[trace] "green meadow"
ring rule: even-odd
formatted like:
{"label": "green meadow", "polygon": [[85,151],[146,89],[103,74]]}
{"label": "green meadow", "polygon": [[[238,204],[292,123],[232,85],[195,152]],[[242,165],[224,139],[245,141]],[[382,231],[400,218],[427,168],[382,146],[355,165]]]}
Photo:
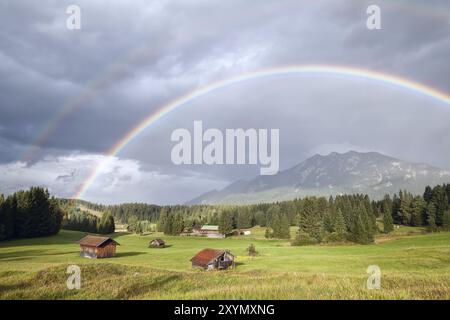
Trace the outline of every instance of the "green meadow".
{"label": "green meadow", "polygon": [[[119,244],[115,258],[92,260],[79,257],[79,247],[76,242],[86,233],[62,230],[57,236],[0,242],[0,299],[450,299],[450,232],[427,234],[420,229],[404,227],[387,236],[378,236],[375,244],[367,245],[344,244],[295,247],[285,240],[267,240],[263,238],[264,229],[255,227],[251,236],[216,239],[188,237],[172,237],[155,234],[145,236],[123,233],[111,235]],[[224,271],[206,271],[192,270],[189,259],[203,248],[228,249],[238,257],[236,269]],[[81,269],[81,289],[69,290],[66,285],[68,265],[79,265]],[[381,289],[367,290],[366,282],[369,276],[366,272],[369,265],[378,265],[381,270]],[[169,246],[161,249],[148,248],[149,240],[161,236]],[[246,249],[253,242],[259,254],[255,257],[248,257]]]}

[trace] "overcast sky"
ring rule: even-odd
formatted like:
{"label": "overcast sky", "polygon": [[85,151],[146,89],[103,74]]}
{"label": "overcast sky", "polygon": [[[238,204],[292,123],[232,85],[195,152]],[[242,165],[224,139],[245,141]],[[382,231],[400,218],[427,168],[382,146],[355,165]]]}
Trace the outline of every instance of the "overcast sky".
{"label": "overcast sky", "polygon": [[[450,94],[450,1],[393,1],[330,0],[326,1],[235,1],[157,1],[1,0],[0,5],[0,192],[7,193],[34,185],[46,186],[56,196],[71,197],[96,166],[106,160],[105,153],[127,132],[141,120],[165,104],[194,89],[219,80],[260,69],[297,64],[331,64],[374,70],[416,81]],[[316,153],[343,152],[350,150],[376,151],[411,162],[423,162],[450,170],[450,106],[410,91],[378,82],[354,78],[318,75],[256,79],[214,91],[169,114],[150,127],[104,166],[99,176],[83,196],[87,200],[108,203],[136,201],[163,204],[182,203],[212,189],[220,188],[237,179],[258,175],[259,166],[175,166],[170,159],[172,131],[177,128],[193,129],[193,120],[202,120],[205,128],[280,128],[280,169],[289,168]],[[366,9],[372,3],[381,7],[382,30],[368,30]],[[66,28],[67,5],[76,4],[81,8],[81,30],[70,30]],[[57,123],[37,145],[33,145],[50,123]],[[61,112],[71,109],[63,118]]]}

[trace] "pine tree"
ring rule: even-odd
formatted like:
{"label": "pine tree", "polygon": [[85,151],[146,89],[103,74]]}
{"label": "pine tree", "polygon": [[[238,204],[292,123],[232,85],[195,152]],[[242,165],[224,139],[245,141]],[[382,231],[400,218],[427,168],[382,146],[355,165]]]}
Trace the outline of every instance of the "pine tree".
{"label": "pine tree", "polygon": [[270,216],[270,227],[273,231],[271,236],[275,238],[286,239],[290,239],[290,225],[289,220],[286,214],[282,213],[279,206],[275,204],[271,206],[268,210],[268,216]]}
{"label": "pine tree", "polygon": [[292,245],[298,246],[315,244],[318,242],[317,239],[314,238],[310,236],[310,235],[300,228],[299,228],[296,235],[295,239],[292,241]]}
{"label": "pine tree", "polygon": [[103,214],[101,218],[98,222],[97,229],[97,233],[104,234],[109,234],[114,232],[115,230],[115,224],[114,219],[111,213],[107,212]]}
{"label": "pine tree", "polygon": [[289,239],[290,237],[290,224],[288,218],[286,214],[281,213],[280,216],[280,224],[279,235],[278,237],[282,239]]}
{"label": "pine tree", "polygon": [[320,212],[316,212],[316,207],[315,209],[316,202],[312,199],[306,199],[305,204],[306,204],[300,214],[299,221],[299,231],[297,234],[297,238],[304,238],[307,243],[309,237],[316,242],[321,242],[324,237],[324,231],[323,220],[321,216],[320,217]]}
{"label": "pine tree", "polygon": [[381,206],[381,211],[383,214],[384,217],[384,213],[389,212],[389,213],[391,216],[392,219],[392,211],[393,203],[389,195],[385,195],[385,196],[383,199]]}
{"label": "pine tree", "polygon": [[219,225],[219,229],[222,234],[229,234],[234,229],[233,220],[233,213],[229,210],[223,210],[220,216]]}
{"label": "pine tree", "polygon": [[339,209],[338,209],[335,216],[333,227],[333,233],[335,233],[335,237],[336,241],[345,241],[347,236],[347,232],[344,217],[341,210]]}
{"label": "pine tree", "polygon": [[5,200],[3,194],[0,194],[0,241],[8,238],[7,234],[7,230],[6,221],[9,217],[7,217],[7,213],[6,209]]}
{"label": "pine tree", "polygon": [[392,216],[390,211],[385,211],[383,214],[383,223],[384,227],[383,230],[386,234],[391,232],[395,229],[394,228]]}
{"label": "pine tree", "polygon": [[160,232],[164,232],[166,228],[166,224],[168,223],[168,213],[166,208],[162,208],[160,212],[159,217],[157,224],[157,231]]}
{"label": "pine tree", "polygon": [[266,220],[266,216],[264,212],[260,210],[259,210],[254,214],[255,218],[255,224],[252,225],[258,225],[262,227],[265,227],[267,224]]}
{"label": "pine tree", "polygon": [[430,202],[427,207],[426,211],[427,219],[427,223],[429,230],[433,232],[436,231],[437,228],[436,223],[436,206],[433,204],[435,203]]}
{"label": "pine tree", "polygon": [[115,222],[113,217],[111,213],[109,213],[107,219],[107,225],[108,227],[107,232],[109,233],[113,233],[115,230]]}
{"label": "pine tree", "polygon": [[450,206],[450,183],[448,184],[446,184],[445,189],[448,201],[448,205]]}
{"label": "pine tree", "polygon": [[398,214],[399,222],[404,225],[410,225],[411,217],[411,211],[412,195],[406,191],[401,191],[400,194],[400,206],[398,212]]}
{"label": "pine tree", "polygon": [[365,206],[359,204],[353,213],[354,217],[352,221],[352,226],[351,230],[352,232],[351,236],[353,241],[357,243],[367,244],[368,243],[373,242],[373,228],[369,219]]}
{"label": "pine tree", "polygon": [[298,245],[305,245],[320,242],[318,238],[314,235],[314,233],[318,228],[314,226],[315,221],[312,219],[308,219],[305,215],[301,215],[300,219],[299,228],[297,232],[295,241],[294,242]]}
{"label": "pine tree", "polygon": [[432,197],[430,203],[434,203],[436,210],[435,216],[435,220],[436,226],[442,226],[444,213],[447,211],[449,201],[444,186],[439,185],[435,187],[434,186],[432,193]]}
{"label": "pine tree", "polygon": [[30,188],[31,205],[30,212],[30,222],[33,227],[30,231],[28,236],[35,237],[44,234],[46,235],[50,233],[50,229],[52,224],[51,217],[50,209],[49,196],[48,191],[38,187]]}
{"label": "pine tree", "polygon": [[172,230],[172,234],[175,235],[180,235],[183,231],[185,227],[183,217],[181,213],[177,213],[176,215],[173,223],[174,223]]}
{"label": "pine tree", "polygon": [[432,189],[430,186],[426,186],[425,191],[423,195],[423,197],[424,201],[428,204],[431,201],[432,197],[433,194]]}
{"label": "pine tree", "polygon": [[375,232],[373,227],[368,213],[366,209],[366,207],[360,205],[360,208],[359,208],[362,226],[362,242],[360,242],[364,244],[368,243],[373,242],[373,237]]}
{"label": "pine tree", "polygon": [[443,222],[442,226],[444,230],[449,231],[450,231],[450,210],[447,210],[444,214],[443,218]]}
{"label": "pine tree", "polygon": [[352,220],[351,237],[353,242],[360,243],[366,243],[365,231],[364,229],[363,222],[361,217],[361,213],[357,212],[356,211]]}
{"label": "pine tree", "polygon": [[166,221],[164,225],[164,229],[163,230],[164,234],[168,235],[172,235],[173,234],[173,230],[174,218],[172,212],[171,212],[169,213],[168,213]]}
{"label": "pine tree", "polygon": [[425,220],[425,213],[426,203],[424,199],[420,196],[416,196],[412,201],[411,206],[411,226],[422,226]]}
{"label": "pine tree", "polygon": [[47,229],[48,235],[53,235],[57,234],[62,227],[62,224],[64,216],[64,212],[61,207],[57,200],[55,198],[51,198],[49,202],[49,215],[50,215],[48,227]]}
{"label": "pine tree", "polygon": [[240,207],[237,214],[237,228],[240,229],[250,228],[252,225],[252,217],[250,213],[250,211],[248,207]]}
{"label": "pine tree", "polygon": [[280,214],[278,206],[274,205],[270,207],[268,211],[268,215],[270,216],[270,227],[272,230],[272,237],[275,238],[280,238],[281,223],[280,218]]}
{"label": "pine tree", "polygon": [[18,191],[17,194],[17,203],[15,215],[15,223],[14,238],[24,238],[29,237],[30,233],[32,230],[31,207],[32,207],[31,193],[28,191]]}
{"label": "pine tree", "polygon": [[401,200],[400,199],[402,196],[402,191],[400,191],[400,197],[396,194],[394,194],[392,202],[392,217],[395,224],[400,224],[402,223],[402,219],[399,214]]}

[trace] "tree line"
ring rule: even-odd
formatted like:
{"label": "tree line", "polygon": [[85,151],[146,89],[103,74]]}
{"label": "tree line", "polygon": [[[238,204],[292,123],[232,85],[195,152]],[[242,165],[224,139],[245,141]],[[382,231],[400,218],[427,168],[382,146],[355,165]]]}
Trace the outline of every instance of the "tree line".
{"label": "tree line", "polygon": [[318,243],[347,241],[364,244],[373,242],[375,234],[381,232],[389,233],[394,230],[394,225],[419,226],[427,227],[429,231],[450,230],[450,219],[450,184],[426,188],[423,194],[414,196],[405,190],[391,196],[387,195],[380,201],[372,201],[367,194],[343,195],[332,197],[309,197],[287,201],[246,205],[186,205],[160,206],[136,203],[111,206],[94,205],[93,209],[109,211],[120,222],[130,224],[135,232],[143,232],[151,230],[151,225],[156,223],[156,230],[169,235],[178,235],[183,232],[190,232],[194,226],[207,224],[218,225],[221,232],[227,234],[236,229],[244,229],[259,226],[264,227],[266,238],[290,239],[292,227],[296,227],[292,244],[299,245]]}
{"label": "tree line", "polygon": [[450,230],[450,184],[438,185],[433,188],[427,186],[422,196],[415,196],[406,191],[401,191],[392,197],[386,195],[383,200],[376,202],[374,205],[377,211],[382,215],[385,226],[385,231],[389,232],[393,230],[393,224],[398,224],[410,226],[425,226],[431,231],[446,230]]}
{"label": "tree line", "polygon": [[19,191],[12,194],[5,198],[3,195],[0,195],[0,240],[4,240],[18,238],[27,238],[54,235],[58,233],[61,227],[64,214],[55,198],[50,197],[48,190],[38,187],[33,187],[26,191]]}
{"label": "tree line", "polygon": [[124,224],[134,225],[138,221],[148,221],[151,223],[155,223],[158,221],[160,212],[162,207],[157,205],[141,203],[128,203],[117,205],[106,205],[98,204],[82,200],[65,199],[61,199],[61,203],[68,208],[73,207],[78,207],[82,206],[88,209],[100,212],[109,212],[116,221],[120,221]]}
{"label": "tree line", "polygon": [[63,221],[62,228],[68,230],[79,231],[91,233],[104,234],[109,234],[115,232],[115,222],[113,217],[110,212],[104,212],[101,218],[91,214],[76,207],[72,207],[68,208],[66,205],[66,215]]}
{"label": "tree line", "polygon": [[143,234],[151,232],[155,232],[156,230],[155,224],[147,220],[136,220],[131,222],[130,222],[127,227],[127,231],[142,235]]}
{"label": "tree line", "polygon": [[293,244],[305,244],[318,243],[326,241],[351,241],[359,243],[368,243],[373,241],[374,234],[378,231],[373,206],[368,196],[364,195],[351,195],[326,198],[322,197],[311,197],[268,204],[242,205],[205,205],[183,206],[169,206],[161,207],[156,227],[157,231],[170,235],[178,235],[183,232],[190,232],[195,225],[211,224],[218,225],[221,233],[228,234],[237,229],[245,229],[258,225],[266,228],[266,238],[291,239],[290,228],[297,225],[298,230]]}
{"label": "tree line", "polygon": [[[190,229],[196,224],[211,224],[218,225],[221,232],[226,234],[235,229],[249,228],[258,225],[266,228],[266,238],[274,238],[289,239],[291,226],[298,227],[292,244],[299,245],[326,242],[335,242],[348,241],[365,244],[373,242],[375,234],[381,232],[390,233],[394,228],[394,224],[410,226],[426,226],[431,231],[450,230],[450,213],[449,209],[450,189],[450,184],[426,188],[422,196],[415,196],[405,191],[401,191],[392,197],[388,195],[379,201],[371,201],[368,195],[344,195],[333,197],[310,197],[288,201],[250,205],[231,206],[223,205],[169,206],[160,208],[160,215],[157,225],[157,230],[168,234],[175,235]],[[379,218],[381,225],[376,224]]]}

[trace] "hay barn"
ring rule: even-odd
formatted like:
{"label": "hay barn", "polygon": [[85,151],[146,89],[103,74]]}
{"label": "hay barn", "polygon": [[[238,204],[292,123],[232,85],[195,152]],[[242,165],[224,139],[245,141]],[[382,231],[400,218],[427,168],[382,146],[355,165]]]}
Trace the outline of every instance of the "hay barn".
{"label": "hay barn", "polygon": [[149,247],[156,248],[161,248],[165,247],[165,241],[161,239],[158,238],[153,240],[149,243]]}
{"label": "hay barn", "polygon": [[90,258],[108,258],[116,256],[116,245],[120,245],[116,241],[111,238],[107,237],[93,236],[88,235],[80,240],[78,243],[80,244],[80,256]]}
{"label": "hay barn", "polygon": [[234,261],[236,257],[227,250],[204,249],[198,253],[190,260],[193,268],[202,268],[206,270],[211,270],[215,269],[220,270],[228,269],[230,267],[234,268],[235,264]]}

